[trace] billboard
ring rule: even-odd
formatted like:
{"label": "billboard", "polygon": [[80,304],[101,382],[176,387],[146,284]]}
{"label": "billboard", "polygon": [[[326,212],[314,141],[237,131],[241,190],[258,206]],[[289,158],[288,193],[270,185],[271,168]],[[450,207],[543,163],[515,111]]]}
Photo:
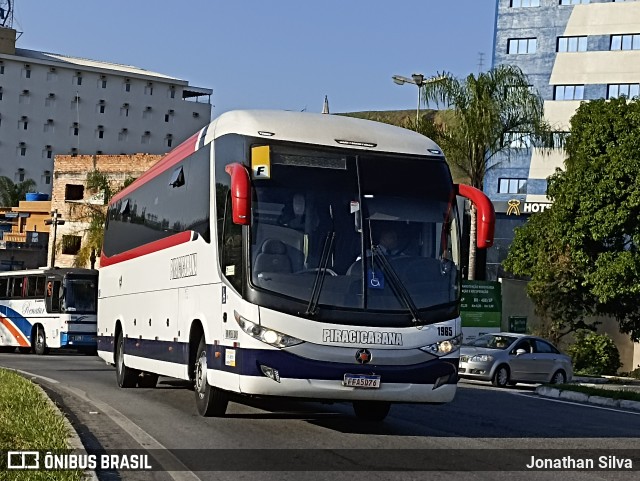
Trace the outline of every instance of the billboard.
{"label": "billboard", "polygon": [[501,284],[495,281],[462,280],[461,313],[463,342],[468,342],[483,334],[493,332],[499,332],[501,328],[502,311]]}

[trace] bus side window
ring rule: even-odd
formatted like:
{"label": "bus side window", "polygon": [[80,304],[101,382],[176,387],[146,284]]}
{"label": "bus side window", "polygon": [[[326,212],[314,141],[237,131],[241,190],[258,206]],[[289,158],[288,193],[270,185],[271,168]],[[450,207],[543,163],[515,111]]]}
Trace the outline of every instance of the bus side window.
{"label": "bus side window", "polygon": [[242,277],[244,272],[242,260],[242,226],[238,224],[234,224],[231,208],[231,194],[229,190],[226,197],[224,216],[221,248],[220,257],[220,263],[223,273],[234,287],[240,292],[242,288]]}
{"label": "bus side window", "polygon": [[23,278],[21,277],[15,277],[11,279],[10,284],[10,290],[9,297],[14,298],[21,298],[22,296],[22,292]]}
{"label": "bus side window", "polygon": [[55,281],[47,280],[46,301],[47,312],[53,313],[60,312],[60,298],[61,282],[57,280]]}
{"label": "bus side window", "polygon": [[28,276],[26,279],[26,297],[31,298],[35,298],[36,296],[36,284],[37,276]]}
{"label": "bus side window", "polygon": [[45,292],[46,278],[43,276],[37,276],[35,279],[35,297],[38,298],[42,298],[45,296]]}
{"label": "bus side window", "polygon": [[9,281],[9,278],[5,277],[1,277],[3,278],[0,278],[0,299],[8,298],[7,297],[7,293]]}

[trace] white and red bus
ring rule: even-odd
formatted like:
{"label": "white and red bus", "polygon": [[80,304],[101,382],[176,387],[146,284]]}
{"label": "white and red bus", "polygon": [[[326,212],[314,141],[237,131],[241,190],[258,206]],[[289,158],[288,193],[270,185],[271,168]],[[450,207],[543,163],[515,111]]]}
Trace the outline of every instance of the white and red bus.
{"label": "white and red bus", "polygon": [[65,268],[54,268],[4,272],[0,273],[0,348],[13,350],[17,347],[22,352],[34,352],[39,355],[46,354],[50,348],[71,348],[82,352],[96,354],[96,313],[98,282],[98,271],[89,269]]}
{"label": "white and red bus", "polygon": [[460,234],[456,195],[468,196],[478,207],[478,247],[488,247],[492,243],[494,214],[488,198],[475,188],[454,184],[442,152],[434,142],[414,132],[384,124],[335,115],[266,111],[239,111],[225,113],[175,149],[110,202],[101,258],[98,319],[98,353],[115,366],[120,387],[155,386],[159,375],[194,381],[198,412],[203,415],[224,415],[230,393],[352,402],[358,418],[383,420],[393,402],[442,403],[454,399],[461,337],[460,306]]}

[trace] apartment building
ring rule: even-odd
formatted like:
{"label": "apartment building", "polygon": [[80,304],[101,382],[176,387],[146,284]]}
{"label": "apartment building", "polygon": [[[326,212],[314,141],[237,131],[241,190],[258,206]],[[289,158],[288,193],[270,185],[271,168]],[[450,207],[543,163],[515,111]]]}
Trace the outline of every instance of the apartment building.
{"label": "apartment building", "polygon": [[57,54],[16,48],[16,30],[0,27],[0,175],[9,177],[16,182],[31,178],[36,182],[38,191],[51,194],[54,155],[111,155],[143,153],[152,154],[164,154],[211,121],[211,89],[190,86],[188,81],[136,67]]}
{"label": "apartment building", "polygon": [[[581,101],[625,95],[632,98],[640,93],[640,2],[613,0],[497,0],[493,65],[510,64],[519,66],[527,75],[531,84],[543,96],[546,119],[559,131],[568,131],[570,119]],[[526,140],[514,144],[508,153],[499,157],[490,165],[484,180],[484,189],[493,202],[497,212],[496,243],[487,255],[487,274],[490,279],[502,278],[501,261],[506,257],[515,227],[524,223],[527,217],[548,208],[550,204],[546,195],[547,179],[558,167],[563,168],[564,154],[559,150],[550,154],[528,148]]]}

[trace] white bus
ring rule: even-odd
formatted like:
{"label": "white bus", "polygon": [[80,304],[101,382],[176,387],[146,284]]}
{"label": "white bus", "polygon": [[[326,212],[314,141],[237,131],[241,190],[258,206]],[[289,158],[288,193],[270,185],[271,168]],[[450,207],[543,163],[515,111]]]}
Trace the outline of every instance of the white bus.
{"label": "white bus", "polygon": [[96,317],[98,278],[98,270],[69,268],[54,268],[4,272],[0,273],[0,347],[13,350],[17,347],[23,353],[33,352],[40,355],[46,354],[50,348],[73,348],[86,353],[95,353],[97,344],[96,337]]}
{"label": "white bus", "polygon": [[[454,184],[441,150],[434,142],[414,132],[384,124],[334,115],[267,111],[239,111],[225,113],[175,149],[110,202],[101,259],[98,311],[98,355],[115,366],[119,387],[155,386],[159,375],[194,381],[197,408],[201,415],[224,415],[229,393],[352,402],[358,418],[382,420],[393,402],[441,403],[453,400],[456,389],[460,339],[460,238],[456,194],[472,198],[478,207],[478,245],[485,248],[492,243],[494,215],[490,201],[479,190]],[[390,230],[396,246],[384,246],[383,239]]]}

